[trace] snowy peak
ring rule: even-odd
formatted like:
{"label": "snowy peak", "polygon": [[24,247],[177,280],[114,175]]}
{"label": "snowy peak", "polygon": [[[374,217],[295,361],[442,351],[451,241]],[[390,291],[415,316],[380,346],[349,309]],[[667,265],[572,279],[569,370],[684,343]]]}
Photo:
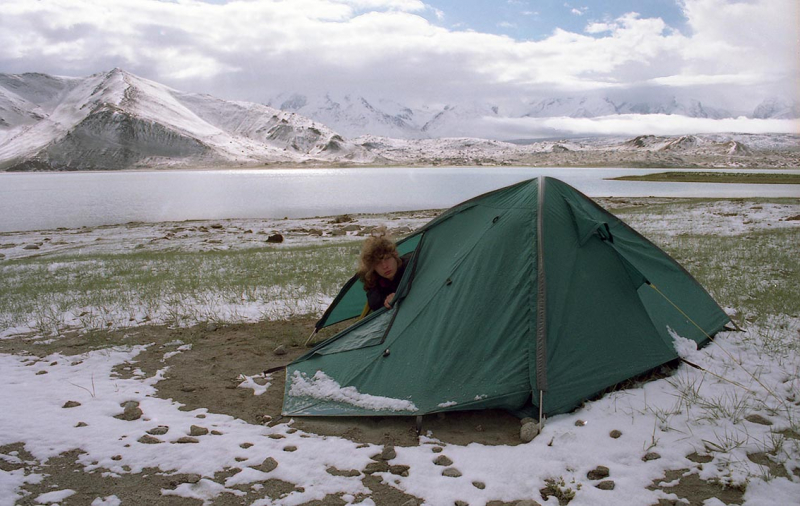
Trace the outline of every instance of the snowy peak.
{"label": "snowy peak", "polygon": [[552,98],[533,103],[531,109],[523,116],[528,117],[559,117],[590,118],[615,114],[618,113],[617,106],[607,98],[591,97],[569,97],[567,98]]}
{"label": "snowy peak", "polygon": [[329,161],[342,159],[363,161],[369,154],[326,127],[300,115],[252,103],[226,101],[209,96],[181,92],[118,69],[66,81],[42,75],[0,75],[0,168],[17,170],[42,169],[117,169],[158,164],[180,165],[257,164],[277,162],[299,162],[316,159]]}
{"label": "snowy peak", "polygon": [[755,109],[753,113],[753,118],[766,119],[793,119],[800,118],[800,105],[797,101],[779,97],[770,97],[761,102]]}

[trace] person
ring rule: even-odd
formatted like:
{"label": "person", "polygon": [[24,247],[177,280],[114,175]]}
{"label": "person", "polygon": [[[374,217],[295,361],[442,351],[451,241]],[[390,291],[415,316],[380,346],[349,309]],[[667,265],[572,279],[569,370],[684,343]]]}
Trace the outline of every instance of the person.
{"label": "person", "polygon": [[400,257],[395,244],[385,234],[385,232],[367,239],[362,246],[360,258],[359,276],[364,285],[370,309],[374,311],[382,307],[390,308],[396,292],[404,273],[411,254]]}

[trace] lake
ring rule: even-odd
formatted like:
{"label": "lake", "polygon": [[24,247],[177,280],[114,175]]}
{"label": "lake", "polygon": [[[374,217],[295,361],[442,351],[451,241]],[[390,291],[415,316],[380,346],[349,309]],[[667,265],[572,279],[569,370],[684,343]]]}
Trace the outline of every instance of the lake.
{"label": "lake", "polygon": [[559,178],[590,196],[751,197],[800,197],[798,185],[767,185],[627,182],[604,180],[611,177],[661,172],[665,169],[485,167],[427,168],[394,168],[204,170],[62,173],[0,173],[0,232],[116,224],[134,221],[153,222],[196,219],[309,217],[345,214],[446,208],[482,193],[541,175]]}

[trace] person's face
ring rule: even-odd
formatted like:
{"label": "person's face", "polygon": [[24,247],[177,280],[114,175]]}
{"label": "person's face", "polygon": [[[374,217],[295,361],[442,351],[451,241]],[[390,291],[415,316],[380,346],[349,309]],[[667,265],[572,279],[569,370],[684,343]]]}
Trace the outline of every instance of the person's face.
{"label": "person's face", "polygon": [[392,280],[397,272],[398,265],[396,259],[392,256],[386,256],[376,263],[374,269],[376,273],[382,277],[387,279]]}

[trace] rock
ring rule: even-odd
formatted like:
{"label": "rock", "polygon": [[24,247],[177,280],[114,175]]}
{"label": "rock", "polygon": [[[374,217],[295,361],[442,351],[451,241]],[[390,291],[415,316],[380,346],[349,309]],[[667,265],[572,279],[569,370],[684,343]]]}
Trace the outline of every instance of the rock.
{"label": "rock", "polygon": [[194,484],[198,483],[201,479],[202,478],[200,475],[196,474],[189,474],[182,476],[181,481],[181,482],[185,483]]}
{"label": "rock", "polygon": [[297,450],[297,446],[292,445],[288,445],[283,448],[283,451],[288,452],[293,452]]}
{"label": "rock", "polygon": [[471,484],[476,488],[477,488],[481,490],[485,489],[486,486],[485,483],[479,481],[475,481]]}
{"label": "rock", "polygon": [[340,229],[334,229],[330,231],[331,236],[342,236],[346,235],[346,232],[344,230]]}
{"label": "rock", "polygon": [[278,347],[274,349],[273,353],[278,356],[286,355],[287,351],[284,345],[279,345]]}
{"label": "rock", "polygon": [[517,502],[516,502],[514,506],[541,506],[539,502],[529,499],[524,499],[526,500],[521,500]]}
{"label": "rock", "polygon": [[364,470],[364,474],[372,474],[378,472],[385,472],[389,471],[389,465],[384,461],[377,461],[375,462],[371,462],[366,466]]}
{"label": "rock", "polygon": [[443,448],[438,446],[436,446],[431,449],[433,453],[441,453],[443,450]]}
{"label": "rock", "polygon": [[535,422],[534,423],[537,421],[533,418],[529,417],[525,417],[520,420],[520,424],[521,426],[531,422]]}
{"label": "rock", "polygon": [[138,442],[144,444],[158,444],[163,442],[157,438],[147,434],[138,439]]}
{"label": "rock", "polygon": [[183,392],[188,393],[192,392],[196,390],[196,387],[189,385],[185,385],[180,388],[180,390]]}
{"label": "rock", "polygon": [[647,452],[649,453],[645,454],[642,460],[646,462],[649,461],[656,460],[661,458],[660,454],[659,454],[655,452]]}
{"label": "rock", "polygon": [[224,434],[220,431],[216,430],[213,430],[210,433],[211,435],[220,436]]}
{"label": "rock", "polygon": [[190,431],[190,436],[201,436],[206,435],[210,432],[209,431],[208,429],[200,426],[192,425],[191,424]]}
{"label": "rock", "polygon": [[161,425],[153,428],[147,431],[148,434],[155,436],[162,435],[166,434],[169,430],[169,428],[170,427]]}
{"label": "rock", "polygon": [[751,414],[744,418],[749,422],[762,425],[769,426],[773,425],[773,422],[766,418],[758,414]]}
{"label": "rock", "polygon": [[116,455],[111,457],[111,460],[116,461],[118,461],[122,460],[122,456],[120,455]]}
{"label": "rock", "polygon": [[224,227],[220,224],[215,224],[217,223],[210,225],[210,228],[215,229],[221,229]]}
{"label": "rock", "polygon": [[123,420],[130,421],[138,420],[143,414],[142,410],[139,407],[139,403],[135,401],[128,401],[121,404],[120,406],[124,408],[123,413],[114,417],[115,418]]}
{"label": "rock", "polygon": [[210,332],[215,332],[218,328],[216,322],[211,321],[213,322],[208,322],[206,326],[206,330]]}
{"label": "rock", "polygon": [[74,426],[77,428],[81,427],[85,427],[89,425],[82,421],[80,422],[79,422]]}
{"label": "rock", "polygon": [[241,444],[240,443],[240,448],[245,449],[247,449],[255,445],[251,444],[253,443],[246,442]]}
{"label": "rock", "polygon": [[252,466],[253,468],[265,473],[269,473],[278,467],[278,462],[272,457],[267,457],[260,465],[256,466]]}
{"label": "rock", "polygon": [[520,432],[520,439],[523,443],[527,443],[533,440],[540,432],[540,428],[538,423],[532,421],[521,426]]}
{"label": "rock", "polygon": [[308,232],[309,235],[317,236],[321,237],[323,234],[322,230],[318,229],[310,229]]}
{"label": "rock", "polygon": [[282,439],[286,437],[285,435],[281,434],[269,434],[268,437],[272,439]]}
{"label": "rock", "polygon": [[442,473],[442,475],[448,477],[457,478],[462,476],[462,473],[457,469],[453,467],[449,467],[445,469],[444,469]]}
{"label": "rock", "polygon": [[469,506],[469,503],[460,500],[456,500],[454,504],[454,506]]}
{"label": "rock", "polygon": [[596,488],[603,490],[614,490],[615,486],[615,482],[612,480],[604,480],[597,484]]}
{"label": "rock", "polygon": [[38,250],[40,249],[38,245],[32,244],[28,244],[30,245],[25,245],[23,248],[23,250]]}
{"label": "rock", "polygon": [[282,234],[278,233],[268,236],[268,237],[266,241],[268,243],[280,243],[284,242],[284,237]]}
{"label": "rock", "polygon": [[577,427],[585,426],[587,423],[587,421],[581,420],[579,419],[578,421],[577,419],[574,425]]}
{"label": "rock", "polygon": [[340,470],[334,467],[330,467],[326,469],[327,473],[334,476],[351,477],[356,477],[361,475],[360,471],[354,469],[348,470]]}
{"label": "rock", "polygon": [[69,400],[71,401],[67,401],[62,407],[63,408],[72,408],[81,406],[82,405],[78,402]]}
{"label": "rock", "polygon": [[444,455],[440,455],[433,461],[435,465],[444,466],[449,466],[453,464],[453,462],[451,459]]}
{"label": "rock", "polygon": [[610,473],[609,468],[604,466],[598,466],[592,470],[587,473],[587,478],[591,480],[599,480],[608,477]]}
{"label": "rock", "polygon": [[360,231],[361,229],[362,228],[358,225],[352,224],[354,225],[350,225],[343,227],[342,231],[343,230],[347,232],[356,231]]}
{"label": "rock", "polygon": [[389,467],[389,471],[391,474],[398,475],[405,477],[407,477],[410,466],[406,465],[393,465]]}
{"label": "rock", "polygon": [[617,439],[622,436],[622,432],[618,430],[612,430],[609,434],[610,437],[616,439]]}
{"label": "rock", "polygon": [[385,446],[382,451],[380,455],[381,460],[388,461],[394,459],[397,455],[394,447],[392,446]]}
{"label": "rock", "polygon": [[338,216],[334,218],[334,220],[329,223],[336,224],[347,223],[355,221],[352,217],[346,214]]}
{"label": "rock", "polygon": [[175,443],[182,444],[186,444],[199,443],[199,440],[193,437],[184,436],[176,440]]}

